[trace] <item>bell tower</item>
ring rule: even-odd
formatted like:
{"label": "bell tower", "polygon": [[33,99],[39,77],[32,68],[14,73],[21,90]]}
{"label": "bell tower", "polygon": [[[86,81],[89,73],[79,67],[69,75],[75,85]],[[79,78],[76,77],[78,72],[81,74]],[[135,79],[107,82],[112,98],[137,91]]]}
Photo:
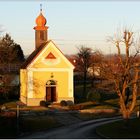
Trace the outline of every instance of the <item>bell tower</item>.
{"label": "bell tower", "polygon": [[39,48],[41,45],[42,44],[48,40],[48,33],[47,35],[48,26],[45,26],[47,22],[46,18],[43,16],[42,11],[42,5],[40,5],[40,13],[38,17],[36,19],[36,26],[34,27],[35,33],[35,49]]}

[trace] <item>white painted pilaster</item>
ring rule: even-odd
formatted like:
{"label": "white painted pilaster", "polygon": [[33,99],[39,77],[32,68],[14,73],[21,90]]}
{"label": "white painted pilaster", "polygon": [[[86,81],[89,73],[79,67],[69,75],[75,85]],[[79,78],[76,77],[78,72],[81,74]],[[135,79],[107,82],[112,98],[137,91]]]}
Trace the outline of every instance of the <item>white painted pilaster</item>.
{"label": "white painted pilaster", "polygon": [[33,98],[33,72],[29,70],[28,69],[28,74],[27,72],[28,78],[28,87],[27,85],[28,89],[27,92],[28,90],[27,95],[28,98]]}
{"label": "white painted pilaster", "polygon": [[72,97],[74,96],[73,93],[73,70],[69,70],[69,77],[68,90],[69,95],[67,96]]}

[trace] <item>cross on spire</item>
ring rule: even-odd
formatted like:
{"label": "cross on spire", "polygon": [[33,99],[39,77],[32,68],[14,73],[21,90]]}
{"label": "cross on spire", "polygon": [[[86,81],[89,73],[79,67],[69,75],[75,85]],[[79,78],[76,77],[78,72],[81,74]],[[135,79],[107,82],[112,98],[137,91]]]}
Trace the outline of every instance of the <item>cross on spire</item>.
{"label": "cross on spire", "polygon": [[42,4],[40,4],[40,12],[42,12]]}

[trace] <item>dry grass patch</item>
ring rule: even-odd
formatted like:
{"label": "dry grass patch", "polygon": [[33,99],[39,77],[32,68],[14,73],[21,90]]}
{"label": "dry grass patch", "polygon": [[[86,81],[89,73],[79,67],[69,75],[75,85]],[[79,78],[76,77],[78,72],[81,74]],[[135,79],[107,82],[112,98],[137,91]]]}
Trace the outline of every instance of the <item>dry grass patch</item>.
{"label": "dry grass patch", "polygon": [[55,120],[57,119],[54,119],[54,117],[46,115],[47,116],[41,116],[29,117],[25,117],[20,120],[20,126],[22,131],[24,132],[28,132],[39,131],[46,130],[52,128],[54,128],[62,125]]}
{"label": "dry grass patch", "polygon": [[125,120],[120,121],[112,122],[114,123],[105,124],[101,126],[97,127],[96,132],[97,130],[97,133],[106,138],[121,139],[119,138],[124,139],[124,138],[127,139],[133,139],[140,138],[140,128],[139,130],[140,122],[140,118],[137,118],[129,120],[129,122],[126,128],[126,122],[123,121]]}

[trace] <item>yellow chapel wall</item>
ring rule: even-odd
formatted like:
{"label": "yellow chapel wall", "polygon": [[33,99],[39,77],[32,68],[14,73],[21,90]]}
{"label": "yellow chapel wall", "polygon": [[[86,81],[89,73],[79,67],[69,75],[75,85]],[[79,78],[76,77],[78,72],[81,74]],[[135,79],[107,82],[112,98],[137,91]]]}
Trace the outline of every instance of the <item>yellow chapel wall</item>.
{"label": "yellow chapel wall", "polygon": [[[44,98],[45,100],[46,92],[46,82],[49,80],[53,80],[57,81],[56,89],[57,95],[58,98],[69,97],[68,92],[69,88],[68,85],[69,87],[68,82],[69,82],[68,79],[68,72],[56,72],[58,71],[54,72],[43,72],[45,71],[37,72],[38,71],[34,72],[33,73],[33,98]],[[53,76],[55,77],[51,78],[51,74],[53,73]]]}

